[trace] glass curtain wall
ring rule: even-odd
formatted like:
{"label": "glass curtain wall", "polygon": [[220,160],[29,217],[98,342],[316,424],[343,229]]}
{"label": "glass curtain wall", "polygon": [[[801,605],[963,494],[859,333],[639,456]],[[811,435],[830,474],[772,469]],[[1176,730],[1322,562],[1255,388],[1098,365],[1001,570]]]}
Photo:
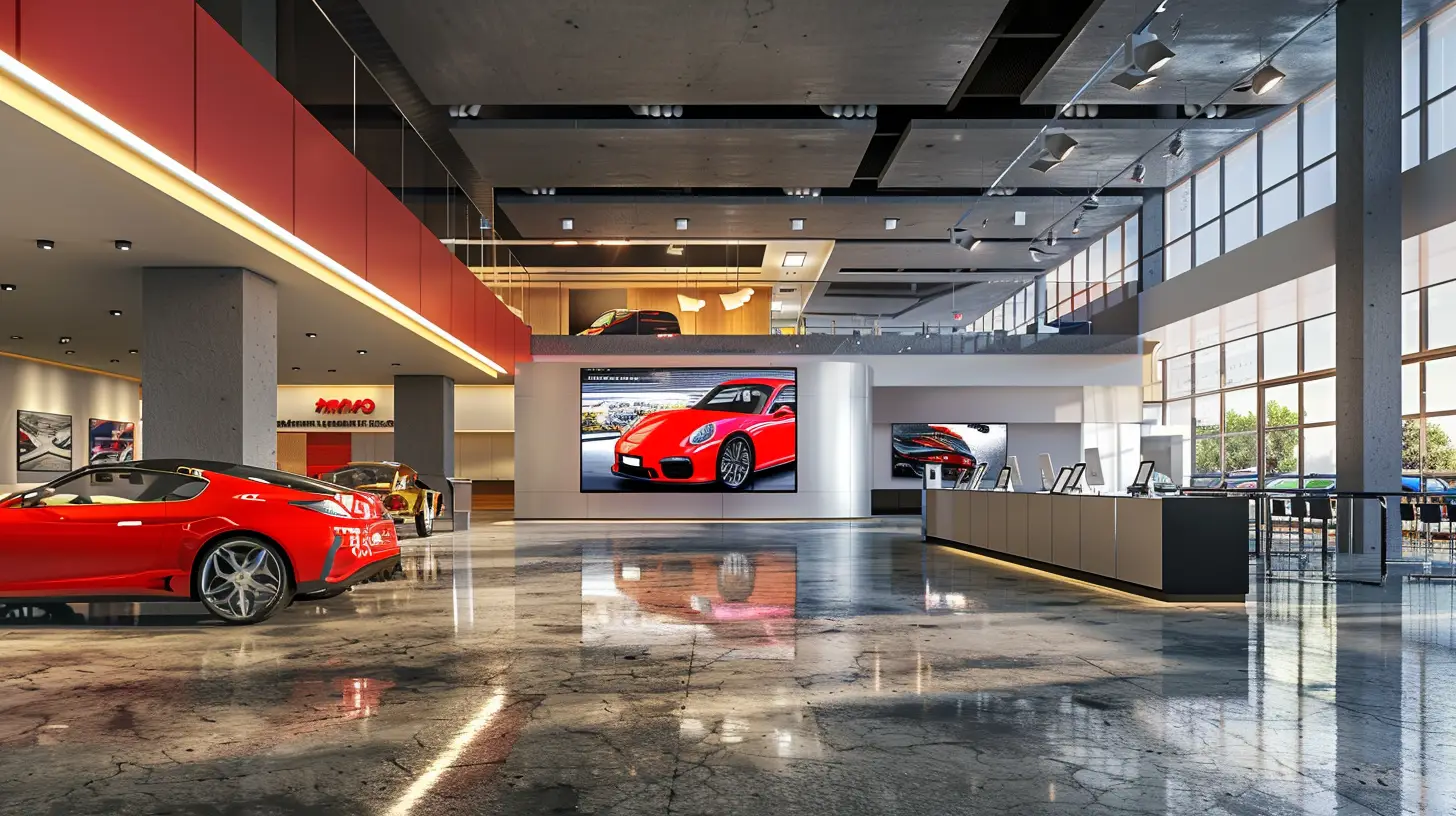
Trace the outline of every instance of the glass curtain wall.
{"label": "glass curtain wall", "polygon": [[[1205,487],[1329,487],[1335,472],[1335,382],[1334,269],[1328,268],[1150,333],[1148,338],[1160,343],[1158,354],[1164,402],[1148,406],[1167,429],[1185,437],[1186,484]],[[1456,304],[1456,223],[1402,242],[1402,355],[1403,471],[1408,475],[1437,480],[1429,486],[1444,490],[1443,480],[1456,477],[1456,323],[1444,317]]]}
{"label": "glass curtain wall", "polygon": [[1008,331],[1012,333],[1020,333],[1034,321],[1035,299],[1035,283],[1021,289],[1005,301],[999,304],[967,326],[966,331],[973,332]]}

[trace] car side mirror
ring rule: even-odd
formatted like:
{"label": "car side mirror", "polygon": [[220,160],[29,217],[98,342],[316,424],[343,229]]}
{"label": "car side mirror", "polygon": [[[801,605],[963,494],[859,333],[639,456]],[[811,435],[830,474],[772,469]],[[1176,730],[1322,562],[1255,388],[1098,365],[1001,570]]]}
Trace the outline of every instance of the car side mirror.
{"label": "car side mirror", "polygon": [[55,489],[47,487],[23,495],[18,506],[21,508],[31,508],[39,506],[45,499],[55,495]]}

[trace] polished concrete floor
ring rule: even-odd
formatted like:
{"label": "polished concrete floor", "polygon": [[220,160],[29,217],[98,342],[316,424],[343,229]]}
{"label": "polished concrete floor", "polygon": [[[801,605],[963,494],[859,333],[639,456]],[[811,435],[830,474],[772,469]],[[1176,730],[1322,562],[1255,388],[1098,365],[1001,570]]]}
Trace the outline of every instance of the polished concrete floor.
{"label": "polished concrete floor", "polygon": [[1248,605],[1172,606],[1113,595],[920,543],[911,521],[850,524],[479,524],[474,531],[408,542],[405,579],[367,586],[330,601],[298,605],[251,629],[214,626],[189,607],[77,606],[0,619],[0,813],[11,814],[843,814],[1448,814],[1456,812],[1456,586],[1395,581],[1382,589],[1263,582]]}

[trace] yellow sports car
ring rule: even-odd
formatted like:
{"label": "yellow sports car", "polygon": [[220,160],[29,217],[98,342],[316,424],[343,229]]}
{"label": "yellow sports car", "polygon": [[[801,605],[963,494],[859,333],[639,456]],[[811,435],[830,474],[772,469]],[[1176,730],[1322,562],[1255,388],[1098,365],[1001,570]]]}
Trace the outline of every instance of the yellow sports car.
{"label": "yellow sports car", "polygon": [[418,536],[427,537],[433,533],[434,524],[442,509],[442,494],[423,483],[414,469],[396,462],[351,462],[343,468],[318,475],[319,479],[345,488],[377,494],[381,497],[386,512],[398,523],[413,519]]}

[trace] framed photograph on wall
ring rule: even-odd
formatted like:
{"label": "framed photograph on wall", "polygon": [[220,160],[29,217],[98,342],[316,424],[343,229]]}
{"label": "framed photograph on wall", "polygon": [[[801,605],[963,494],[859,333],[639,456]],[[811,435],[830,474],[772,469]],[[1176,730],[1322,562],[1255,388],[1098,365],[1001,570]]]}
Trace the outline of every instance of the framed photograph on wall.
{"label": "framed photograph on wall", "polygon": [[[897,423],[892,425],[892,477],[896,482],[919,483],[923,476],[925,463],[940,464],[943,479],[956,480],[962,471],[974,472],[979,465],[986,465],[986,472],[999,473],[1007,459],[1007,424]],[[979,489],[983,486],[978,482],[970,485],[971,489]]]}
{"label": "framed photograph on wall", "polygon": [[602,492],[702,491],[709,492],[797,492],[797,370],[793,368],[742,369],[738,368],[586,368],[581,370],[581,493]]}
{"label": "framed photograph on wall", "polygon": [[72,416],[33,411],[19,410],[18,415],[18,445],[17,470],[21,473],[65,473],[73,469],[72,458]]}
{"label": "framed photograph on wall", "polygon": [[134,461],[136,457],[134,448],[135,426],[133,422],[106,420],[92,418],[89,422],[88,464],[98,464]]}

